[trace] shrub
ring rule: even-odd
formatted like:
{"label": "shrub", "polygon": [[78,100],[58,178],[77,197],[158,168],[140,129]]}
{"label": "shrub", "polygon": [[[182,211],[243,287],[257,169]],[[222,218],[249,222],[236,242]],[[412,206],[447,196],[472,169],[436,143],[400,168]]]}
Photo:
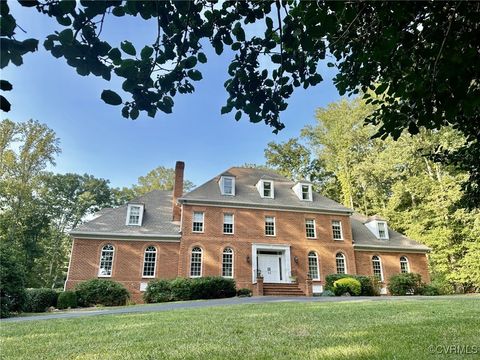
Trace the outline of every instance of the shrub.
{"label": "shrub", "polygon": [[143,293],[143,298],[146,303],[154,303],[172,301],[172,290],[171,281],[165,280],[154,280],[149,282],[146,290],[144,294]]}
{"label": "shrub", "polygon": [[440,291],[438,287],[436,285],[432,284],[424,284],[418,289],[418,293],[421,295],[430,296],[435,296],[440,295]]}
{"label": "shrub", "polygon": [[340,296],[345,294],[348,293],[353,296],[357,296],[361,294],[361,283],[357,280],[351,277],[347,278],[345,278],[339,279],[335,281],[333,287],[335,295]]}
{"label": "shrub", "polygon": [[332,297],[336,295],[330,290],[324,290],[321,294],[321,296],[328,297]]}
{"label": "shrub", "polygon": [[391,276],[389,281],[388,288],[389,292],[393,295],[407,295],[419,294],[422,288],[421,275],[416,273],[399,273]]}
{"label": "shrub", "polygon": [[251,297],[252,295],[252,291],[250,289],[246,288],[242,288],[237,290],[237,296],[240,297]]}
{"label": "shrub", "polygon": [[2,318],[10,316],[12,312],[18,312],[22,310],[25,304],[26,298],[26,292],[24,288],[24,273],[12,250],[6,246],[1,246],[0,251],[0,317]]}
{"label": "shrub", "polygon": [[55,290],[46,288],[38,288],[34,289],[26,289],[26,300],[24,308],[24,311],[29,312],[45,312],[48,308],[57,306],[57,302],[58,294]]}
{"label": "shrub", "polygon": [[65,291],[60,293],[58,297],[57,304],[58,309],[76,308],[77,306],[77,296],[75,291]]}
{"label": "shrub", "polygon": [[341,274],[331,274],[326,276],[325,290],[329,290],[333,292],[334,291],[333,286],[334,282],[340,279],[347,278],[353,278],[359,281],[361,285],[361,291],[360,296],[380,296],[380,284],[377,278],[372,276],[357,275]]}
{"label": "shrub", "polygon": [[93,279],[80,283],[76,287],[76,292],[78,305],[83,306],[93,306],[98,304],[106,306],[116,306],[125,305],[130,296],[126,288],[121,284],[111,280],[103,279]]}
{"label": "shrub", "polygon": [[184,278],[177,278],[173,280],[157,280],[149,283],[144,295],[144,301],[150,303],[155,302],[174,301],[217,298],[232,297],[236,295],[235,280],[221,277],[205,277],[192,279]]}

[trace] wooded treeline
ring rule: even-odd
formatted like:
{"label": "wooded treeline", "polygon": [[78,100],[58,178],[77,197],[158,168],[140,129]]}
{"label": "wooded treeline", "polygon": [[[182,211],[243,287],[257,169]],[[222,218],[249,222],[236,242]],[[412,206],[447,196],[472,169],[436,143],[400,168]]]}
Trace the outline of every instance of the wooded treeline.
{"label": "wooded treeline", "polygon": [[458,205],[463,194],[461,184],[469,174],[435,161],[435,152],[446,150],[454,151],[464,145],[465,139],[461,133],[450,128],[438,130],[421,130],[418,135],[403,134],[396,142],[390,138],[384,140],[371,138],[378,130],[372,125],[364,125],[364,120],[374,109],[373,105],[368,105],[361,99],[338,101],[316,111],[316,125],[304,127],[299,137],[282,143],[269,143],[265,151],[266,164],[291,178],[311,178],[318,191],[365,215],[379,214],[386,218],[392,228],[432,248],[429,258],[433,278],[447,288],[458,291],[480,289],[480,210],[467,210]]}
{"label": "wooded treeline", "polygon": [[[118,206],[133,198],[155,189],[166,190],[173,188],[174,170],[160,166],[137,180],[138,184],[120,189],[111,187],[108,180],[99,178],[86,174],[58,174],[45,170],[55,165],[55,158],[61,153],[60,142],[53,130],[35,120],[19,123],[4,119],[0,124],[0,252],[1,284],[9,283],[8,278],[15,275],[15,281],[26,287],[62,287],[65,280],[71,245],[69,231],[101,208]],[[186,179],[186,188],[191,189],[194,185]]]}

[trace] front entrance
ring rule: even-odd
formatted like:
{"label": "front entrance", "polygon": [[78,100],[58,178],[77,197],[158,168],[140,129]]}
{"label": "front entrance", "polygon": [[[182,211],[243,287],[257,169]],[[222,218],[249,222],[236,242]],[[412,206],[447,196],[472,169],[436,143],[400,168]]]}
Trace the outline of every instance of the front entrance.
{"label": "front entrance", "polygon": [[275,283],[283,281],[282,270],[282,256],[279,254],[260,253],[256,256],[258,256],[258,269],[260,273],[264,278],[264,281],[268,283]]}
{"label": "front entrance", "polygon": [[265,283],[290,283],[291,273],[290,246],[282,244],[264,244],[254,243],[252,246],[252,283],[256,283],[257,276],[262,276]]}

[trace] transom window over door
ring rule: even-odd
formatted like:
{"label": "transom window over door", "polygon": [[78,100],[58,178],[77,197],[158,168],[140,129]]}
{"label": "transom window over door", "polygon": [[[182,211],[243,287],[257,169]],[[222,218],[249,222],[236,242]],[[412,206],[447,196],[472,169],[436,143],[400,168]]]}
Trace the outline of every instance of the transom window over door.
{"label": "transom window over door", "polygon": [[379,256],[374,256],[372,257],[372,261],[373,273],[375,277],[377,277],[378,280],[383,281],[383,273],[381,264],[381,260]]}
{"label": "transom window over door", "polygon": [[234,232],[234,215],[230,213],[227,213],[223,214],[224,219],[223,224],[223,230],[224,234],[233,234]]}
{"label": "transom window over door", "polygon": [[275,236],[275,217],[271,216],[266,216],[265,219],[265,235],[270,236]]}
{"label": "transom window over door", "polygon": [[102,248],[101,253],[100,259],[99,272],[98,276],[101,277],[111,277],[112,273],[113,263],[114,253],[114,249],[113,245],[109,244],[107,244]]}
{"label": "transom window over door", "polygon": [[306,219],[305,221],[306,237],[309,238],[316,238],[315,221],[314,219]]}
{"label": "transom window over door", "polygon": [[193,215],[193,232],[203,232],[204,230],[204,212],[194,212]]}
{"label": "transom window over door", "polygon": [[309,274],[313,281],[314,280],[319,280],[320,278],[319,273],[318,258],[316,253],[312,251],[308,253]]}
{"label": "transom window over door", "polygon": [[336,256],[336,266],[337,274],[346,274],[347,272],[345,255],[342,253],[338,253]]}
{"label": "transom window over door", "polygon": [[190,273],[190,277],[201,277],[202,273],[202,249],[199,247],[195,247],[192,249],[191,256]]}
{"label": "transom window over door", "polygon": [[410,272],[408,258],[404,256],[401,256],[400,259],[400,265],[401,273],[408,273]]}
{"label": "transom window over door", "polygon": [[343,236],[341,222],[337,220],[333,220],[332,223],[332,231],[333,239],[336,240],[343,240]]}
{"label": "transom window over door", "polygon": [[222,265],[222,276],[225,277],[232,278],[233,276],[233,250],[230,248],[225,248],[223,252]]}
{"label": "transom window over door", "polygon": [[150,246],[146,248],[144,255],[144,259],[143,274],[142,276],[146,278],[155,277],[156,263],[157,250],[154,246]]}

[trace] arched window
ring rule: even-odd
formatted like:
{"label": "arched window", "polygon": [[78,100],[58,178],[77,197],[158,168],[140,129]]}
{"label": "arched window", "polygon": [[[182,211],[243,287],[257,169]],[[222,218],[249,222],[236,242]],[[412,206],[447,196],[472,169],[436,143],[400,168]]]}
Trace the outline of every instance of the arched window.
{"label": "arched window", "polygon": [[309,274],[313,281],[314,280],[320,280],[319,269],[318,262],[318,258],[316,252],[313,251],[309,252],[308,257]]}
{"label": "arched window", "polygon": [[347,272],[346,262],[345,255],[342,253],[338,253],[336,256],[336,262],[337,274],[346,274]]}
{"label": "arched window", "polygon": [[401,256],[400,259],[400,265],[401,273],[408,273],[410,272],[408,258],[404,256]]}
{"label": "arched window", "polygon": [[98,276],[101,277],[111,277],[112,275],[113,262],[114,254],[114,246],[110,244],[106,244],[108,245],[103,246],[102,251],[101,249],[100,263]]}
{"label": "arched window", "polygon": [[155,247],[153,246],[148,246],[145,251],[144,254],[143,275],[143,277],[148,278],[152,277],[151,278],[155,277],[156,263],[157,251]]}
{"label": "arched window", "polygon": [[383,273],[381,264],[381,260],[379,256],[373,256],[372,259],[373,275],[379,279],[377,280],[383,281]]}
{"label": "arched window", "polygon": [[222,276],[224,277],[233,278],[233,256],[234,254],[232,249],[230,248],[225,248],[223,252],[222,267]]}
{"label": "arched window", "polygon": [[201,277],[202,271],[202,249],[199,247],[195,247],[192,249],[191,256],[190,277]]}

